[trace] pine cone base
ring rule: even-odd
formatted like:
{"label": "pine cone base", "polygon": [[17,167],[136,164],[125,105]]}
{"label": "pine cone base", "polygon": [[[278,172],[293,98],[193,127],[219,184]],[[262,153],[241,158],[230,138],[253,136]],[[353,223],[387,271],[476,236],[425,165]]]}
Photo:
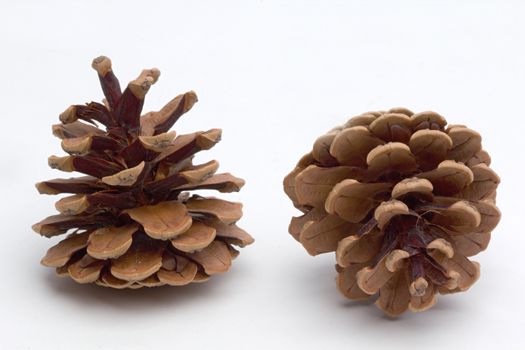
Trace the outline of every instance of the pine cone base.
{"label": "pine cone base", "polygon": [[434,112],[424,112],[416,114],[405,108],[394,108],[388,111],[368,112],[352,118],[342,126],[334,129],[316,140],[311,151],[301,158],[294,170],[284,180],[284,190],[296,208],[303,212],[302,216],[292,218],[288,231],[312,255],[335,251],[338,289],[347,297],[355,300],[377,297],[376,305],[390,316],[397,316],[407,310],[422,311],[431,308],[436,302],[436,295],[465,291],[473,285],[479,277],[479,264],[468,259],[486,249],[492,232],[500,220],[500,213],[495,204],[499,176],[490,168],[490,156],[482,148],[480,134],[462,125],[447,125],[445,118]]}

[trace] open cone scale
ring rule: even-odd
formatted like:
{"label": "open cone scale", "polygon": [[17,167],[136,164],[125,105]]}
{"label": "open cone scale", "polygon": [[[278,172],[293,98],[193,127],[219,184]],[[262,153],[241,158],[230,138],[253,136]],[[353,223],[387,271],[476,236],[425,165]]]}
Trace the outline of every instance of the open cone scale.
{"label": "open cone scale", "polygon": [[370,112],[352,118],[345,124],[330,131],[316,140],[311,151],[302,157],[294,169],[284,180],[284,191],[303,215],[291,219],[289,232],[312,255],[335,251],[338,288],[347,298],[359,300],[377,296],[376,305],[390,316],[396,316],[407,310],[416,311],[427,310],[436,303],[436,295],[460,292],[468,289],[479,277],[479,264],[468,259],[486,249],[493,230],[499,222],[500,213],[495,204],[499,176],[490,168],[490,156],[482,149],[481,135],[463,125],[448,125],[444,117],[434,112],[414,113],[405,108],[394,108],[388,111]]}
{"label": "open cone scale", "polygon": [[57,274],[70,277],[80,283],[94,283],[103,286],[121,289],[172,285],[177,286],[206,281],[211,275],[226,272],[239,252],[232,245],[243,247],[253,242],[253,238],[235,224],[242,217],[242,204],[215,198],[202,197],[193,192],[200,189],[227,193],[239,191],[244,184],[243,180],[228,173],[217,173],[219,163],[215,161],[195,165],[192,161],[195,154],[213,147],[221,139],[221,129],[213,129],[182,135],[169,131],[176,121],[197,102],[197,95],[192,91],[177,96],[160,110],[141,115],[144,98],[150,87],[159,78],[160,72],[156,69],[146,69],[122,91],[108,58],[101,56],[94,60],[92,66],[97,72],[105,97],[104,104],[95,102],[70,107],[60,115],[61,124],[53,125],[53,134],[62,140],[62,147],[68,156],[51,156],[48,162],[51,167],[68,172],[81,172],[84,176],[66,179],[56,179],[40,182],[36,186],[41,194],[69,194],[56,202],[58,213],[32,226],[36,232],[47,237],[70,233],[67,237],[49,249],[41,264],[56,268]]}

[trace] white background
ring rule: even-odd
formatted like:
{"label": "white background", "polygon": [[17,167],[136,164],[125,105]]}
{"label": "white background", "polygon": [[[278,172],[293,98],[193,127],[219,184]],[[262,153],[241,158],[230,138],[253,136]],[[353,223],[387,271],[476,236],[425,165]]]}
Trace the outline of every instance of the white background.
{"label": "white background", "polygon": [[[525,2],[515,1],[392,1],[332,2],[224,1],[201,2],[87,1],[73,4],[69,1],[5,1],[0,5],[1,127],[1,220],[0,263],[3,278],[0,287],[0,349],[328,349],[487,348],[524,349],[525,284],[523,262],[523,181],[525,65]],[[256,244],[243,249],[230,272],[213,278],[209,283],[186,287],[117,291],[56,278],[52,270],[39,265],[40,258],[55,241],[34,234],[29,226],[54,212],[54,197],[37,195],[34,182],[64,175],[47,168],[47,156],[61,153],[59,141],[51,135],[50,127],[68,105],[102,99],[96,73],[89,67],[92,58],[101,54],[110,56],[122,84],[136,77],[142,68],[159,67],[163,75],[148,95],[145,110],[157,109],[175,95],[194,88],[201,101],[175,125],[179,133],[223,127],[223,141],[199,159],[219,159],[222,168],[248,180],[241,193],[222,197],[245,202],[245,215],[240,224],[256,238]],[[336,291],[333,255],[311,257],[286,233],[290,216],[297,214],[282,191],[282,179],[319,134],[359,113],[402,105],[417,111],[433,109],[444,115],[452,123],[464,123],[484,135],[484,147],[492,153],[493,167],[502,177],[497,202],[504,216],[487,251],[476,257],[483,267],[480,281],[467,293],[441,297],[434,308],[422,314],[406,314],[396,320],[387,319],[373,304],[348,302]]]}

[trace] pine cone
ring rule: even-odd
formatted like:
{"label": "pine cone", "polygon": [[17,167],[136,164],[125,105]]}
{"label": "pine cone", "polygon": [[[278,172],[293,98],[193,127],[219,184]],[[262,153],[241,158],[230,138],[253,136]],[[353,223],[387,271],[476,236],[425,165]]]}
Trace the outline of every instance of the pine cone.
{"label": "pine cone", "polygon": [[336,251],[337,284],[341,292],[350,299],[366,299],[379,293],[376,305],[389,315],[396,316],[408,309],[415,311],[425,310],[435,305],[437,293],[448,294],[467,290],[479,277],[479,264],[468,259],[487,248],[492,231],[499,222],[500,212],[495,205],[496,189],[500,181],[498,176],[490,167],[490,156],[482,148],[480,134],[462,125],[446,125],[446,119],[434,112],[413,113],[405,108],[395,108],[385,112],[370,112],[354,117],[341,127],[335,128],[315,141],[312,151],[303,157],[292,172],[284,180],[284,190],[294,204],[304,215],[292,218],[288,231],[312,255]]}
{"label": "pine cone", "polygon": [[45,181],[35,185],[41,194],[73,194],[58,200],[56,207],[60,214],[49,217],[33,226],[34,231],[46,237],[60,235],[72,230],[69,236],[50,249],[42,260],[43,265],[56,268],[58,276],[68,275],[78,283],[95,283],[102,286],[117,288],[139,288],[143,286],[180,285],[208,280],[209,276],[227,271],[238,252],[232,245],[243,246],[253,243],[252,237],[234,224],[242,215],[242,204],[188,194],[199,189],[226,192],[238,192],[245,182],[228,173],[216,174],[219,164],[215,160],[195,166],[191,161],[198,151],[211,149],[221,138],[221,129],[214,129],[176,136],[174,131],[168,132],[174,123],[197,102],[197,95],[192,91],[177,96],[159,111],[141,115],[144,98],[151,85],[156,82],[161,73],[156,69],[144,70],[136,80],[131,81],[123,92],[112,70],[110,60],[103,56],[94,60],[92,66],[97,72],[106,99],[104,104],[94,102],[70,107],[59,116],[62,123],[53,126],[53,134],[62,140],[62,148],[70,155],[63,157],[50,156],[49,163],[50,167],[69,172],[77,171],[87,176]]}

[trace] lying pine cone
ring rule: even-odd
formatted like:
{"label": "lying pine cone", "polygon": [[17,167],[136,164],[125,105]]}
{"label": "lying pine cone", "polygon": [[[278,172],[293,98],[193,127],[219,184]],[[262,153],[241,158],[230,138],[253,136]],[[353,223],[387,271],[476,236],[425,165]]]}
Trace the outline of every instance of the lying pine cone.
{"label": "lying pine cone", "polygon": [[468,259],[486,248],[493,230],[499,222],[500,212],[495,205],[496,191],[500,179],[490,167],[490,156],[482,148],[480,134],[462,125],[451,125],[445,128],[446,120],[436,112],[424,112],[416,114],[404,108],[394,108],[387,112],[370,112],[354,117],[341,127],[335,128],[315,141],[312,151],[303,157],[292,172],[284,180],[285,191],[294,204],[304,215],[292,219],[289,230],[293,237],[300,242],[311,255],[336,251],[337,284],[341,292],[350,299],[365,299],[379,293],[376,305],[389,315],[396,316],[408,309],[415,311],[425,310],[435,305],[437,293],[453,293],[467,290],[479,277],[479,264]]}
{"label": "lying pine cone", "polygon": [[[62,148],[70,155],[63,157],[50,156],[49,163],[50,167],[68,172],[77,171],[88,176],[45,181],[35,185],[41,194],[71,193],[55,204],[60,214],[49,217],[33,226],[35,231],[47,237],[55,236],[74,230],[70,235],[48,251],[41,264],[55,268],[59,276],[68,275],[78,283],[95,283],[102,286],[117,288],[139,288],[143,286],[180,285],[208,280],[209,276],[227,271],[238,252],[232,245],[243,246],[253,243],[252,237],[234,224],[242,215],[242,204],[214,198],[206,198],[188,193],[201,189],[229,192],[239,191],[245,182],[228,173],[216,174],[219,164],[215,160],[195,166],[191,161],[197,152],[210,149],[220,140],[221,129],[214,129],[178,136],[169,128],[198,101],[196,94],[191,91],[176,97],[159,111],[141,115],[144,98],[151,85],[156,82],[161,73],[156,69],[145,70],[122,92],[118,81],[112,71],[110,59],[102,56],[94,60],[92,66],[97,72],[106,99],[104,104],[94,102],[69,107],[60,117],[62,124],[53,125],[53,134],[62,140]],[[104,125],[105,131],[97,126]]]}

